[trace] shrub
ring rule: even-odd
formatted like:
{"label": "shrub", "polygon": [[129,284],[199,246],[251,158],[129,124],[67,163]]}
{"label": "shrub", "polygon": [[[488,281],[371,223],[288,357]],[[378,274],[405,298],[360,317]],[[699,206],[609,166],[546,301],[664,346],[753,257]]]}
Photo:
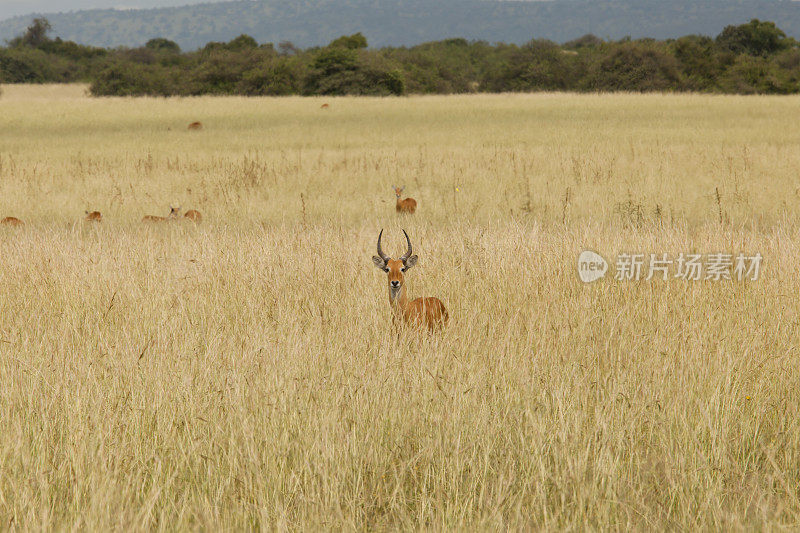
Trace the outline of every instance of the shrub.
{"label": "shrub", "polygon": [[788,48],[791,42],[781,30],[772,22],[762,22],[757,19],[752,19],[749,23],[736,26],[730,25],[725,28],[716,39],[717,44],[722,48],[737,54],[743,54],[766,56]]}
{"label": "shrub", "polygon": [[668,54],[650,43],[626,42],[612,47],[604,48],[600,59],[593,63],[585,81],[585,87],[590,90],[603,91],[663,91],[683,89],[678,63],[674,56]]}

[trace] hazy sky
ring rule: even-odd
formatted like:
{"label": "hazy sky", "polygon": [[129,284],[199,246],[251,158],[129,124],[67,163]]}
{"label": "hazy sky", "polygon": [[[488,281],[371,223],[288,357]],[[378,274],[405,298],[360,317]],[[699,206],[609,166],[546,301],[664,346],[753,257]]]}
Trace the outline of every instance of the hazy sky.
{"label": "hazy sky", "polygon": [[106,9],[111,8],[127,9],[138,8],[167,7],[210,2],[216,0],[0,0],[0,20],[19,15],[24,15],[35,12],[46,13],[98,8]]}

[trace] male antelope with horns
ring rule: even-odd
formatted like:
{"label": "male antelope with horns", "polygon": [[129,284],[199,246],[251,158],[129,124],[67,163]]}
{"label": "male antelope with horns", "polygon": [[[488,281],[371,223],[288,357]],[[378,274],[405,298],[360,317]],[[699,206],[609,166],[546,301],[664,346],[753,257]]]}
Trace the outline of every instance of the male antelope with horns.
{"label": "male antelope with horns", "polygon": [[415,265],[418,259],[418,255],[412,255],[412,246],[407,233],[403,230],[407,243],[407,251],[397,260],[392,259],[382,251],[381,240],[383,230],[381,230],[377,244],[377,256],[373,256],[373,261],[376,266],[388,274],[388,283],[390,300],[395,326],[404,323],[419,326],[424,326],[431,330],[437,327],[442,327],[446,325],[449,317],[444,305],[437,297],[423,297],[408,301],[404,279],[404,273]]}

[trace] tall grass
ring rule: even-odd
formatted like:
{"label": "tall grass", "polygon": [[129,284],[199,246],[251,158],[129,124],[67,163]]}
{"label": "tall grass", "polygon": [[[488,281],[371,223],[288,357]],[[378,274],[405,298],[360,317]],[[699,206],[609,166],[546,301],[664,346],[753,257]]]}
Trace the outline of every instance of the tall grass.
{"label": "tall grass", "polygon": [[[800,238],[796,209],[799,126],[792,116],[797,98],[607,95],[478,96],[394,99],[331,99],[325,112],[319,99],[59,99],[54,89],[5,87],[0,103],[0,215],[24,218],[25,228],[0,228],[0,527],[27,529],[484,529],[752,529],[797,528],[800,515],[800,412],[798,353]],[[576,274],[577,255],[589,247],[611,260],[619,252],[760,252],[765,258],[761,279],[747,282],[601,281],[584,286]],[[421,262],[405,276],[410,296],[439,296],[452,320],[442,334],[391,333],[386,277],[370,260],[381,227],[386,251],[396,257],[404,247],[401,228],[408,230]],[[142,214],[165,214],[170,204],[203,211],[205,222],[143,227]],[[391,184],[402,185],[420,204],[414,216],[397,216]],[[106,221],[96,226],[79,222],[85,209],[100,209]],[[194,119],[205,124],[201,132],[185,130]]]}

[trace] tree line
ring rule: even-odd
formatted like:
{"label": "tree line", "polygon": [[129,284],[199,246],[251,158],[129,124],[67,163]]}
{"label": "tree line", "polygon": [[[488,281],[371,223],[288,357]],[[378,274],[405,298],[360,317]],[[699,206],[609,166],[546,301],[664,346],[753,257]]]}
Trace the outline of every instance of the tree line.
{"label": "tree line", "polygon": [[370,48],[361,33],[337,38],[326,46],[301,49],[288,42],[261,44],[246,34],[227,42],[210,42],[199,50],[185,52],[173,41],[158,37],[137,48],[99,48],[51,37],[47,19],[35,19],[25,32],[0,49],[0,83],[88,82],[93,96],[290,95],[382,95],[549,91],[655,91],[745,94],[795,94],[800,92],[800,45],[771,22],[754,19],[747,24],[726,26],[717,37],[693,35],[667,40],[644,39],[604,40],[590,34],[565,43],[534,39],[523,45],[450,39],[407,47]]}

